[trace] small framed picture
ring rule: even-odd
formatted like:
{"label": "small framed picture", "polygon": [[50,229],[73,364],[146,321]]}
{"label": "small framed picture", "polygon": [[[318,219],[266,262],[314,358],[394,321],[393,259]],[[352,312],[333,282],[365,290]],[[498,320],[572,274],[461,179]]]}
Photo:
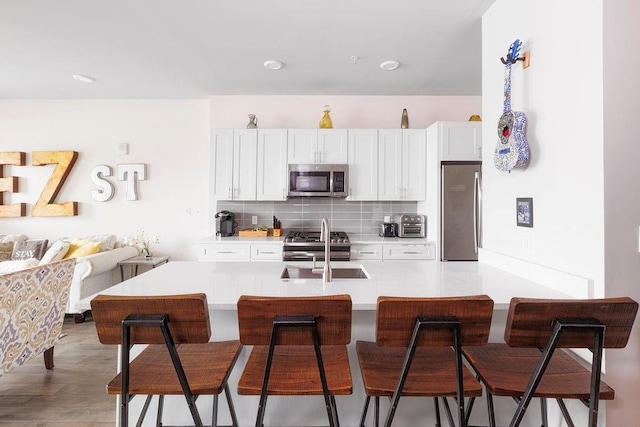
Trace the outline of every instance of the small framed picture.
{"label": "small framed picture", "polygon": [[533,227],[533,198],[516,198],[517,226],[529,227]]}

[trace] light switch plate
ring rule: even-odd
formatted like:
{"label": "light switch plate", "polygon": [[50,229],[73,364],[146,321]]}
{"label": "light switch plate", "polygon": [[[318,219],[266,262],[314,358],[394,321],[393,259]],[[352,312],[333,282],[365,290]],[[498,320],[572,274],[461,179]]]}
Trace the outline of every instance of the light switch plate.
{"label": "light switch plate", "polygon": [[118,155],[128,155],[129,151],[129,144],[127,143],[119,143],[117,147]]}

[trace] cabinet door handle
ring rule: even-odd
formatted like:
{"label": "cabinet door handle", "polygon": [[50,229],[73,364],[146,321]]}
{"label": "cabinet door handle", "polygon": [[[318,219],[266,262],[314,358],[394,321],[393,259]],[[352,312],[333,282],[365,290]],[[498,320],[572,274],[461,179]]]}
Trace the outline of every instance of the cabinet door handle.
{"label": "cabinet door handle", "polygon": [[229,200],[233,199],[232,188],[230,187],[228,187],[228,199],[231,199]]}
{"label": "cabinet door handle", "polygon": [[412,255],[416,255],[421,253],[417,251],[416,251],[404,251],[403,254]]}
{"label": "cabinet door handle", "polygon": [[217,251],[218,254],[233,254],[236,252],[230,251]]}
{"label": "cabinet door handle", "polygon": [[373,255],[377,253],[374,251],[361,251],[358,253],[363,254],[369,254]]}
{"label": "cabinet door handle", "polygon": [[258,250],[258,254],[275,254],[278,252],[268,251],[262,251]]}

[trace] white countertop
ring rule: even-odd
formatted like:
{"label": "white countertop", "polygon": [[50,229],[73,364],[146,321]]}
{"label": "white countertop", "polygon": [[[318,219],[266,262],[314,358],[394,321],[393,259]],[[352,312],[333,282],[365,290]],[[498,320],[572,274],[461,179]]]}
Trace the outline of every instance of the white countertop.
{"label": "white countertop", "polygon": [[[348,233],[349,239],[352,244],[435,244],[434,241],[423,238],[410,238],[388,237],[383,237],[372,234],[360,234]],[[276,237],[271,236],[263,237],[243,237],[235,236],[223,237],[212,235],[198,239],[197,243],[228,243],[232,244],[237,243],[284,243],[284,236]]]}
{"label": "white countertop", "polygon": [[[205,292],[211,310],[235,310],[239,295],[303,296],[316,295],[349,294],[352,298],[354,310],[375,310],[377,296],[415,296],[438,297],[485,294],[493,298],[496,309],[506,309],[512,297],[551,298],[572,298],[568,295],[479,262],[427,262],[423,261],[363,262],[333,262],[332,267],[362,265],[371,277],[370,279],[337,279],[324,285],[320,279],[299,279],[284,281],[279,278],[284,265],[308,266],[312,263],[256,262],[212,262],[172,261],[101,292],[102,294],[123,295],[162,295]],[[89,310],[92,296],[79,301],[75,307],[82,310]]]}

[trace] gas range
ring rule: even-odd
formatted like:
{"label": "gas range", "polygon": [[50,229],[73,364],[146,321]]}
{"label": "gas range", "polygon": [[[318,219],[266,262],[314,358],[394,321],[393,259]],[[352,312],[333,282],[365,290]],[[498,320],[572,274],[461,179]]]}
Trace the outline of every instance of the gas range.
{"label": "gas range", "polygon": [[[311,261],[314,257],[318,260],[324,260],[324,254],[325,242],[320,241],[320,232],[310,231],[289,231],[284,239],[283,252],[283,261]],[[331,261],[349,261],[351,245],[348,235],[344,232],[330,232],[330,257]]]}

